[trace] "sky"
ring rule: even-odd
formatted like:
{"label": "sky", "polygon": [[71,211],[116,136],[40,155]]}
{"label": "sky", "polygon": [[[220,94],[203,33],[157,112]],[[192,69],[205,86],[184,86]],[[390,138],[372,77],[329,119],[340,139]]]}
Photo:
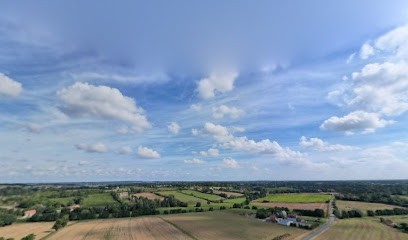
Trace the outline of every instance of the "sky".
{"label": "sky", "polygon": [[41,1],[21,3],[5,0],[0,3],[0,183],[27,182],[144,181],[319,180],[407,179],[408,169],[408,1],[387,1],[350,0],[336,1],[186,1]]}

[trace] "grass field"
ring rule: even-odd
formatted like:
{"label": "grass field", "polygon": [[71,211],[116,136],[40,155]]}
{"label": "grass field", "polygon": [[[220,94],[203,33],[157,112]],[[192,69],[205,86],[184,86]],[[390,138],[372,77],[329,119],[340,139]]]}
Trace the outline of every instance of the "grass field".
{"label": "grass field", "polygon": [[361,210],[365,215],[367,210],[377,210],[398,208],[399,206],[390,205],[378,203],[361,202],[355,201],[344,201],[336,200],[336,204],[339,209],[342,210],[348,210],[357,209]]}
{"label": "grass field", "polygon": [[241,197],[239,198],[230,199],[226,199],[222,202],[227,203],[235,204],[233,203],[239,203],[239,204],[244,202],[246,199],[245,197]]}
{"label": "grass field", "polygon": [[330,195],[320,194],[312,194],[303,193],[299,194],[272,194],[265,196],[267,197],[257,199],[256,202],[262,202],[266,201],[270,202],[287,203],[323,203],[330,200],[331,196]]}
{"label": "grass field", "polygon": [[213,193],[216,194],[220,194],[222,193],[227,195],[227,197],[233,196],[236,197],[240,197],[244,195],[241,193],[234,192],[220,191],[214,190]]}
{"label": "grass field", "polygon": [[174,197],[180,201],[185,202],[187,202],[189,205],[194,204],[194,206],[197,202],[201,202],[202,206],[205,205],[207,205],[207,201],[193,196],[181,193],[177,191],[162,191],[157,193],[165,196],[174,195]]}
{"label": "grass field", "polygon": [[106,220],[97,220],[80,222],[67,227],[53,234],[47,239],[52,240],[80,240],[84,239],[89,240],[101,240],[99,239],[108,240],[118,239],[125,240],[165,240],[169,239],[182,240],[188,240],[193,239],[172,225],[157,217],[142,217],[140,218],[112,219]]}
{"label": "grass field", "polygon": [[284,240],[295,239],[307,231],[295,228],[291,228],[244,217],[233,213],[223,212],[215,212],[198,213],[188,214],[170,215],[163,217],[163,218],[189,234],[199,240],[214,239],[232,240],[257,239],[267,239],[269,240],[286,233],[290,233],[290,236]]}
{"label": "grass field", "polygon": [[94,194],[91,194],[84,198],[82,202],[81,201],[81,206],[84,207],[85,207],[104,206],[108,204],[117,204],[117,203],[113,198],[110,193],[98,193]]}
{"label": "grass field", "polygon": [[0,237],[11,238],[18,240],[32,233],[36,234],[36,239],[40,239],[44,237],[55,230],[51,229],[54,223],[55,222],[42,222],[40,223],[17,223],[9,226],[1,227],[0,228]]}
{"label": "grass field", "polygon": [[321,209],[326,210],[328,205],[327,203],[290,203],[270,202],[265,203],[261,202],[256,202],[254,201],[250,203],[258,207],[270,208],[271,207],[285,207],[291,209],[291,210],[296,209],[303,209],[308,210]]}
{"label": "grass field", "polygon": [[182,190],[181,192],[185,194],[194,196],[199,198],[204,199],[211,201],[215,201],[220,200],[225,198],[219,197],[221,196],[211,194],[203,193],[197,191],[191,190]]}
{"label": "grass field", "polygon": [[[389,219],[394,222],[397,223],[407,223],[408,225],[408,215],[398,215],[394,216],[380,216],[385,219]],[[380,218],[381,217],[377,217],[378,221]]]}
{"label": "grass field", "polygon": [[380,223],[377,219],[361,218],[363,219],[354,219],[340,220],[333,226],[328,230],[312,240],[342,240],[347,239],[370,240],[408,240],[408,234],[403,233],[398,230]]}

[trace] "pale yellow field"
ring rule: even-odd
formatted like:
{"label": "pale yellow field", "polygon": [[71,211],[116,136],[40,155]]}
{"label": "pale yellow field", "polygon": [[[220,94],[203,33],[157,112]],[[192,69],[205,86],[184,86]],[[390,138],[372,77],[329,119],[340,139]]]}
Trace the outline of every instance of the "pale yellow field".
{"label": "pale yellow field", "polygon": [[16,223],[12,225],[3,227],[0,227],[0,237],[11,238],[18,240],[32,233],[36,234],[36,239],[40,239],[45,236],[54,231],[54,230],[51,229],[54,223],[55,222],[43,222],[39,223]]}
{"label": "pale yellow field", "polygon": [[339,209],[342,210],[347,210],[358,209],[364,212],[364,214],[365,214],[367,210],[387,209],[400,208],[399,206],[390,205],[378,203],[361,202],[355,201],[344,201],[336,200],[336,204]]}
{"label": "pale yellow field", "polygon": [[157,199],[163,200],[164,198],[164,197],[157,195],[153,193],[147,192],[142,192],[144,193],[139,193],[133,194],[133,196],[140,197],[144,197],[152,200]]}
{"label": "pale yellow field", "polygon": [[141,217],[139,218],[111,219],[105,220],[97,220],[80,222],[71,226],[65,228],[52,235],[46,239],[53,240],[80,240],[84,239],[89,240],[97,240],[102,239],[107,240],[111,239],[136,240],[164,240],[168,239],[183,240],[188,240],[192,239],[170,224],[157,217]]}
{"label": "pale yellow field", "polygon": [[287,233],[291,235],[284,240],[296,239],[301,235],[306,233],[306,231],[300,229],[292,228],[248,218],[235,214],[223,212],[207,212],[202,213],[171,215],[166,216],[163,218],[174,224],[199,240],[215,239],[232,240],[250,240],[255,239],[260,240],[265,239],[269,240]]}
{"label": "pale yellow field", "polygon": [[222,191],[214,190],[213,193],[215,194],[219,194],[223,193],[227,195],[227,197],[233,196],[238,197],[243,196],[243,195],[242,193],[230,192]]}
{"label": "pale yellow field", "polygon": [[408,234],[402,232],[398,230],[380,223],[377,219],[373,218],[369,219],[365,218],[359,219],[352,219],[340,220],[333,226],[328,230],[312,240],[408,240]]}

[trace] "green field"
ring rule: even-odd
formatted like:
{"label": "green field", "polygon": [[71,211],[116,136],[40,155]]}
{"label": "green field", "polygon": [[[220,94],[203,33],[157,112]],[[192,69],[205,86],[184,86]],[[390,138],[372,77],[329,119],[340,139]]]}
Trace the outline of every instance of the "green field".
{"label": "green field", "polygon": [[340,220],[336,222],[336,224],[313,240],[342,240],[347,239],[370,240],[408,240],[408,234],[402,232],[398,230],[380,223],[378,219],[372,218],[356,218],[354,219]]}
{"label": "green field", "polygon": [[199,202],[203,205],[207,205],[207,201],[190,195],[184,194],[180,192],[176,191],[160,191],[162,192],[157,192],[157,194],[165,196],[173,195],[179,201],[188,203],[189,205],[194,204],[194,205],[198,202]]}
{"label": "green field", "polygon": [[211,201],[216,201],[224,199],[225,198],[219,197],[221,196],[211,194],[203,193],[197,191],[191,190],[182,190],[181,192],[185,194],[194,196],[199,198],[204,199]]}
{"label": "green field", "polygon": [[304,193],[300,194],[272,194],[265,196],[267,197],[257,199],[256,202],[270,202],[289,203],[323,203],[330,200],[331,199],[331,195],[318,194],[309,194]]}
{"label": "green field", "polygon": [[238,197],[240,198],[226,199],[222,202],[226,203],[230,203],[232,204],[237,203],[239,204],[245,202],[246,198],[244,197]]}
{"label": "green field", "polygon": [[358,201],[348,201],[336,200],[336,204],[339,209],[349,211],[347,210],[357,209],[363,211],[363,212],[365,215],[367,210],[371,210],[373,211],[378,210],[389,209],[398,208],[399,206],[385,204],[379,203],[362,202]]}
{"label": "green field", "polygon": [[116,204],[119,202],[116,202],[113,198],[110,193],[98,193],[96,194],[91,194],[84,198],[80,205],[83,207],[87,207],[104,206],[108,204]]}

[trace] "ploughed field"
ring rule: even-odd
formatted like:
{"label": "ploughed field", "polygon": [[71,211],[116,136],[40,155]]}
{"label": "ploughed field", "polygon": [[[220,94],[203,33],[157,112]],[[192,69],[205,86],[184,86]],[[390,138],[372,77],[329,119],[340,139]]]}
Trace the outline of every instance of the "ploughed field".
{"label": "ploughed field", "polygon": [[0,237],[5,237],[6,239],[9,238],[20,239],[32,233],[36,234],[36,239],[40,239],[44,237],[54,231],[54,230],[51,229],[54,223],[55,222],[41,222],[37,223],[16,223],[12,225],[3,227],[0,227]]}
{"label": "ploughed field", "polygon": [[334,226],[330,227],[327,231],[319,235],[312,240],[342,240],[346,239],[371,240],[408,240],[408,234],[402,232],[398,230],[380,223],[378,219],[369,218],[356,218],[352,219],[341,220],[337,221]]}

